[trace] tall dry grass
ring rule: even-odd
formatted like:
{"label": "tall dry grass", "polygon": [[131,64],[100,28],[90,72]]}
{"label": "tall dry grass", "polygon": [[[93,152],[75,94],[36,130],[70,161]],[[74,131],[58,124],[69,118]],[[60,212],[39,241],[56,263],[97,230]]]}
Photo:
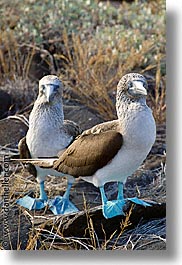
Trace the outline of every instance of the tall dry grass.
{"label": "tall dry grass", "polygon": [[12,79],[16,76],[21,76],[23,80],[24,79],[27,79],[32,60],[35,53],[35,49],[33,46],[31,49],[25,50],[21,49],[21,48],[14,35],[13,31],[1,31],[0,36],[0,48],[1,46],[0,53],[0,67],[2,75],[5,78]]}
{"label": "tall dry grass", "polygon": [[161,71],[161,63],[162,55],[160,54],[158,54],[156,58],[157,64],[156,69],[155,80],[155,84],[154,95],[152,96],[150,95],[151,104],[151,108],[152,108],[155,120],[160,124],[164,123],[166,120],[166,81],[164,76],[162,76]]}
{"label": "tall dry grass", "polygon": [[[65,54],[56,54],[57,59],[64,59],[64,73],[60,75],[61,79],[65,82],[66,86],[70,87],[72,91],[76,94],[81,102],[86,105],[105,120],[108,120],[116,118],[115,105],[116,86],[122,76],[127,73],[134,71],[144,72],[150,67],[146,66],[142,70],[140,66],[145,65],[145,59],[146,55],[155,49],[154,43],[149,40],[144,40],[139,50],[135,50],[132,46],[129,53],[128,43],[126,38],[116,39],[114,41],[114,48],[109,48],[103,44],[102,40],[98,41],[93,39],[86,42],[81,40],[80,36],[72,34],[71,41],[66,32],[64,30],[63,39],[65,50]],[[163,101],[160,101],[162,94],[157,98],[153,99],[155,102],[155,107],[159,108],[159,100],[160,102],[160,109],[163,107]],[[160,81],[159,70],[157,70],[157,76]],[[161,68],[157,64],[152,68]],[[155,90],[159,90],[157,85]],[[156,111],[160,114],[160,110]],[[161,93],[165,93],[165,89],[164,91]]]}

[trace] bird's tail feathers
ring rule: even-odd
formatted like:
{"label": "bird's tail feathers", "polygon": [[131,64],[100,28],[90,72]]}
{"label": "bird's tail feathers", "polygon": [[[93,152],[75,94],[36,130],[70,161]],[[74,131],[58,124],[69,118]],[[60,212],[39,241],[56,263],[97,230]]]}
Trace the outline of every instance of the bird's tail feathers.
{"label": "bird's tail feathers", "polygon": [[31,158],[33,159],[29,158],[31,159],[10,159],[10,161],[15,162],[23,163],[26,164],[30,163],[36,166],[38,166],[44,168],[48,168],[52,167],[54,162],[57,161],[57,158]]}

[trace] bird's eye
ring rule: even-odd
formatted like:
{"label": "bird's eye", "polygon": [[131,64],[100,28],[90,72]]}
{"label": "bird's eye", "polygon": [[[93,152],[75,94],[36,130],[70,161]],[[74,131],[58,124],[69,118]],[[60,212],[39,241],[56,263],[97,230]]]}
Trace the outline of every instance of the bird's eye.
{"label": "bird's eye", "polygon": [[57,89],[58,91],[59,85],[54,85],[54,90],[56,93]]}
{"label": "bird's eye", "polygon": [[145,82],[143,82],[143,87],[146,89],[148,89],[148,84]]}
{"label": "bird's eye", "polygon": [[45,85],[42,85],[42,92],[45,92]]}
{"label": "bird's eye", "polygon": [[128,89],[132,87],[133,85],[132,81],[129,81],[128,84]]}

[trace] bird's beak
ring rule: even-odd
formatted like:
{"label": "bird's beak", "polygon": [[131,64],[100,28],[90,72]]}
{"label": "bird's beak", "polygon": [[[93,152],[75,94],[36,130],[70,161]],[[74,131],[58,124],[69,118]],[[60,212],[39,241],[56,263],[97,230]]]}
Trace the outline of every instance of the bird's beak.
{"label": "bird's beak", "polygon": [[134,96],[141,95],[147,96],[147,90],[144,88],[143,83],[144,82],[139,81],[133,81],[133,86],[130,88],[129,89],[130,94]]}
{"label": "bird's beak", "polygon": [[45,94],[47,102],[51,102],[50,101],[54,92],[54,86],[50,84],[46,84],[48,85],[45,85]]}

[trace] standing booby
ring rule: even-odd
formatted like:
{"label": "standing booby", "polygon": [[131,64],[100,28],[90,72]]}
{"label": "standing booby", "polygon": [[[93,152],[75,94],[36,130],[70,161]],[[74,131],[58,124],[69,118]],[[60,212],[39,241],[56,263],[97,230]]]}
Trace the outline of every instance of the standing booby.
{"label": "standing booby", "polygon": [[[39,82],[39,93],[29,117],[29,128],[25,138],[20,140],[19,144],[20,158],[56,157],[67,148],[67,147],[81,131],[77,125],[73,122],[68,120],[64,120],[62,96],[63,90],[63,84],[57,76],[53,75],[46,75]],[[47,203],[54,214],[77,211],[77,209],[69,200],[69,192],[74,179],[68,176],[68,187],[63,197],[59,196],[52,200],[48,200],[47,195],[44,189],[44,182],[47,175],[53,175],[53,171],[44,169],[37,166],[34,169],[31,165],[31,173],[37,176],[37,180],[40,186],[40,197],[35,199],[29,196],[26,196],[17,200],[17,203],[22,206],[31,210],[35,209],[36,210],[44,208]]]}
{"label": "standing booby", "polygon": [[[83,132],[66,150],[58,159],[49,160],[25,161],[44,167],[50,168],[62,173],[67,174],[76,178],[80,176],[84,180],[93,184],[100,189],[103,208],[103,215],[108,218],[123,214],[123,208],[125,201],[123,194],[123,186],[129,176],[134,173],[144,160],[148,154],[155,141],[156,135],[156,126],[151,109],[146,105],[147,87],[147,82],[143,75],[136,73],[130,73],[122,77],[117,86],[116,107],[118,119],[99,124]],[[118,194],[117,199],[111,201],[107,199],[104,189],[104,183],[115,181],[118,183]],[[145,206],[151,205],[135,197],[126,199],[135,203]]]}

